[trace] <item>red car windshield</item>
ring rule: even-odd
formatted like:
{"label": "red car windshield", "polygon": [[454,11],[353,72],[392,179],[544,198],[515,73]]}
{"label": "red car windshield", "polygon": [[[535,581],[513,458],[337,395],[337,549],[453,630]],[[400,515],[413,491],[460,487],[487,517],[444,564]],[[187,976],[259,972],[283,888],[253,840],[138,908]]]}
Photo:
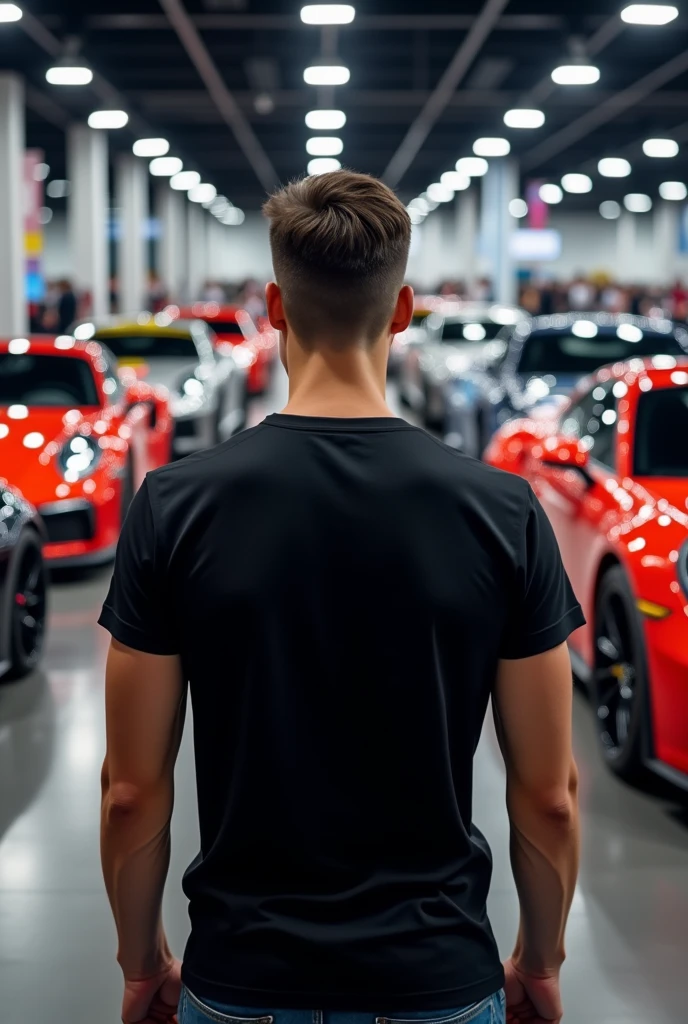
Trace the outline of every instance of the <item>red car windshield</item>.
{"label": "red car windshield", "polygon": [[639,399],[636,420],[634,455],[634,473],[640,476],[671,477],[688,477],[688,446],[685,441],[688,436],[688,387],[653,390],[642,394]]}
{"label": "red car windshield", "polygon": [[0,356],[0,406],[20,405],[49,407],[72,406],[100,406],[97,387],[90,364],[85,359],[51,355],[33,354],[17,355],[3,352]]}
{"label": "red car windshield", "polygon": [[219,335],[234,335],[243,336],[243,333],[239,324],[234,321],[221,321],[214,318],[209,318],[206,321],[211,328]]}

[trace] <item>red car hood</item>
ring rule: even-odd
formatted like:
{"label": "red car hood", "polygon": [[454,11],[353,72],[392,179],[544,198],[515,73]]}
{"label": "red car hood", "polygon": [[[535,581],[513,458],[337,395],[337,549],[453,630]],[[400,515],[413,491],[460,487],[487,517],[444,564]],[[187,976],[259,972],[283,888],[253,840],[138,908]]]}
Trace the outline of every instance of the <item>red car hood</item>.
{"label": "red car hood", "polygon": [[[54,408],[30,409],[28,417],[24,419],[8,419],[6,409],[0,410],[0,422],[9,428],[8,435],[0,439],[0,459],[3,475],[22,491],[25,497],[34,504],[56,500],[55,487],[63,480],[52,457],[46,465],[40,462],[39,458],[49,443],[61,437],[65,428],[64,417],[68,407]],[[41,434],[44,440],[38,448],[29,448],[23,443],[26,436],[33,433]],[[74,426],[86,418],[80,412],[80,418]]]}

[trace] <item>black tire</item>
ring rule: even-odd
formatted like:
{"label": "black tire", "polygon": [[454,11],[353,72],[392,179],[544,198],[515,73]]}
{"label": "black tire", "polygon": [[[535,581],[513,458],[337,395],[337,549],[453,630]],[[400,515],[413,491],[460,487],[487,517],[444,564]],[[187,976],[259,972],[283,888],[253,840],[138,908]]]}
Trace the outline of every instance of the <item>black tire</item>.
{"label": "black tire", "polygon": [[436,409],[433,409],[433,404],[437,399],[432,390],[426,382],[424,386],[424,397],[423,420],[424,425],[429,431],[442,432],[444,425],[444,413],[437,415]]}
{"label": "black tire", "polygon": [[134,484],[134,477],[133,462],[131,454],[128,459],[124,477],[122,478],[121,499],[121,523],[123,524],[127,513],[133,500],[135,491]]}
{"label": "black tire", "polygon": [[10,658],[10,667],[4,679],[15,680],[25,676],[37,666],[42,653],[45,633],[47,585],[47,572],[42,553],[40,538],[33,528],[25,528],[12,554],[12,561],[7,582],[7,606]]}
{"label": "black tire", "polygon": [[241,405],[241,416],[239,422],[234,431],[234,434],[238,433],[246,428],[247,424],[251,398],[248,389],[247,382],[244,386],[244,388]]}
{"label": "black tire", "polygon": [[224,416],[222,400],[220,398],[214,418],[211,445],[213,446],[218,444],[222,441],[221,432],[221,426]]}
{"label": "black tire", "polygon": [[595,610],[595,659],[591,692],[601,750],[605,762],[616,775],[630,783],[638,784],[646,774],[644,763],[646,737],[649,733],[648,675],[643,633],[633,594],[622,566],[614,566],[606,572],[600,584]]}

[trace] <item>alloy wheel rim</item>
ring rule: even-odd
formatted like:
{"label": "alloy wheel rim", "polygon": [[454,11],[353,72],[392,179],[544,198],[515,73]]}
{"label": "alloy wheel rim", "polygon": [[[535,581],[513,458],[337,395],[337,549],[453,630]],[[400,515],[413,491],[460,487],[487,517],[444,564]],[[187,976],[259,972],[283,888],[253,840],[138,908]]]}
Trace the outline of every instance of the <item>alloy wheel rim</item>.
{"label": "alloy wheel rim", "polygon": [[13,608],[15,624],[15,633],[22,657],[26,661],[30,663],[37,659],[41,649],[43,637],[46,599],[45,571],[39,551],[29,548],[24,553],[20,567]]}
{"label": "alloy wheel rim", "polygon": [[628,741],[637,692],[637,675],[632,641],[627,616],[619,595],[610,595],[602,609],[596,637],[595,690],[600,738],[609,757],[617,757],[622,753]]}

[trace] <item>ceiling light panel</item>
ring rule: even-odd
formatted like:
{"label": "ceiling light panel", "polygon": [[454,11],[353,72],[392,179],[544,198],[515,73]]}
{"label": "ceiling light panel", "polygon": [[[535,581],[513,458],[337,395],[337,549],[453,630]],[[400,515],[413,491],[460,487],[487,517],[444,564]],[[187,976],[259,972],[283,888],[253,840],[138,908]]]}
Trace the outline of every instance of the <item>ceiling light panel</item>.
{"label": "ceiling light panel", "polygon": [[188,197],[191,202],[200,203],[209,203],[213,201],[217,195],[217,190],[212,184],[206,183],[201,183],[192,187],[188,192]]}
{"label": "ceiling light panel", "polygon": [[307,67],[304,71],[304,80],[307,84],[318,86],[324,85],[337,86],[346,84],[350,78],[350,72],[348,68],[342,65],[330,64],[317,64]]}
{"label": "ceiling light panel", "polygon": [[599,81],[600,75],[599,68],[593,65],[583,64],[575,64],[571,65],[563,65],[556,68],[551,75],[552,79],[556,84],[563,85],[587,85],[594,84]]}
{"label": "ceiling light panel", "polygon": [[448,171],[443,173],[440,178],[440,183],[456,192],[466,190],[470,185],[470,177],[455,170],[456,171]]}
{"label": "ceiling light panel", "polygon": [[550,205],[555,205],[559,203],[563,200],[563,191],[559,185],[551,183],[546,183],[541,186],[539,190],[539,197],[546,203]]}
{"label": "ceiling light panel", "polygon": [[543,111],[537,109],[523,108],[515,108],[506,112],[504,116],[504,122],[508,127],[516,129],[536,129],[542,126],[545,121],[545,115]]}
{"label": "ceiling light panel", "polygon": [[0,3],[0,23],[6,23],[19,21],[23,17],[23,13],[20,7],[12,3]]}
{"label": "ceiling light panel", "polygon": [[337,156],[343,152],[343,143],[340,138],[331,136],[316,136],[307,140],[306,145],[307,153],[312,156]]}
{"label": "ceiling light panel", "polygon": [[146,157],[150,158],[164,156],[169,152],[170,144],[165,138],[145,138],[135,141],[132,148],[135,156],[142,157]]}
{"label": "ceiling light panel", "polygon": [[93,78],[93,73],[90,68],[83,66],[77,66],[57,65],[46,70],[46,79],[49,84],[60,86],[84,86],[89,84]]}
{"label": "ceiling light panel", "polygon": [[438,203],[450,202],[454,197],[454,190],[440,182],[436,182],[428,186],[427,193],[428,197],[435,202]]}
{"label": "ceiling light panel", "polygon": [[631,4],[621,11],[621,19],[628,24],[645,25],[666,25],[675,19],[679,13],[677,7],[671,5],[649,4]]}
{"label": "ceiling light panel", "polygon": [[592,179],[587,175],[580,173],[570,173],[563,176],[561,180],[561,185],[566,192],[577,194],[582,194],[590,192],[593,186]]}
{"label": "ceiling light panel", "polygon": [[678,155],[679,149],[678,143],[670,139],[656,138],[652,138],[646,140],[643,144],[643,151],[646,156],[654,158],[672,158]]}
{"label": "ceiling light panel", "polygon": [[181,159],[176,157],[162,156],[152,160],[149,166],[150,173],[154,176],[163,177],[171,177],[179,173],[183,168],[183,163]]}
{"label": "ceiling light panel", "polygon": [[601,159],[598,164],[598,170],[601,175],[605,177],[621,178],[630,175],[631,171],[631,166],[628,160],[621,158],[616,158],[611,157]]}
{"label": "ceiling light panel", "polygon": [[304,6],[301,10],[301,19],[305,24],[316,25],[350,24],[355,18],[355,9],[352,5],[338,4],[317,4]]}
{"label": "ceiling light panel", "polygon": [[455,169],[460,173],[469,177],[478,177],[483,176],[487,173],[488,167],[488,161],[482,157],[466,157],[460,159],[456,162]]}
{"label": "ceiling light panel", "polygon": [[511,200],[508,206],[509,212],[513,218],[521,219],[526,216],[528,212],[528,206],[524,199],[516,198]]}
{"label": "ceiling light panel", "polygon": [[308,175],[315,175],[338,170],[342,167],[340,161],[335,158],[325,157],[320,157],[310,160],[307,166]]}
{"label": "ceiling light panel", "polygon": [[619,219],[621,212],[621,207],[619,203],[612,200],[601,202],[599,209],[600,214],[604,219],[611,220]]}
{"label": "ceiling light panel", "polygon": [[678,181],[669,181],[659,184],[659,193],[662,199],[669,201],[684,201],[688,195],[688,189],[685,183]]}
{"label": "ceiling light panel", "polygon": [[508,140],[500,137],[483,137],[476,140],[473,146],[473,151],[476,156],[483,157],[502,157],[507,155],[510,151],[511,147]]}
{"label": "ceiling light panel", "polygon": [[646,213],[650,211],[652,207],[652,201],[650,196],[642,193],[634,193],[624,196],[624,205],[629,212],[636,213]]}
{"label": "ceiling light panel", "polygon": [[313,110],[306,114],[305,121],[307,127],[312,130],[340,130],[346,123],[346,116],[344,112],[340,110]]}
{"label": "ceiling light panel", "polygon": [[88,126],[94,129],[107,130],[114,130],[123,128],[128,122],[128,115],[125,111],[119,110],[100,110],[92,112],[88,119]]}
{"label": "ceiling light panel", "polygon": [[188,191],[201,183],[201,175],[195,171],[179,171],[170,178],[170,186],[177,191]]}

